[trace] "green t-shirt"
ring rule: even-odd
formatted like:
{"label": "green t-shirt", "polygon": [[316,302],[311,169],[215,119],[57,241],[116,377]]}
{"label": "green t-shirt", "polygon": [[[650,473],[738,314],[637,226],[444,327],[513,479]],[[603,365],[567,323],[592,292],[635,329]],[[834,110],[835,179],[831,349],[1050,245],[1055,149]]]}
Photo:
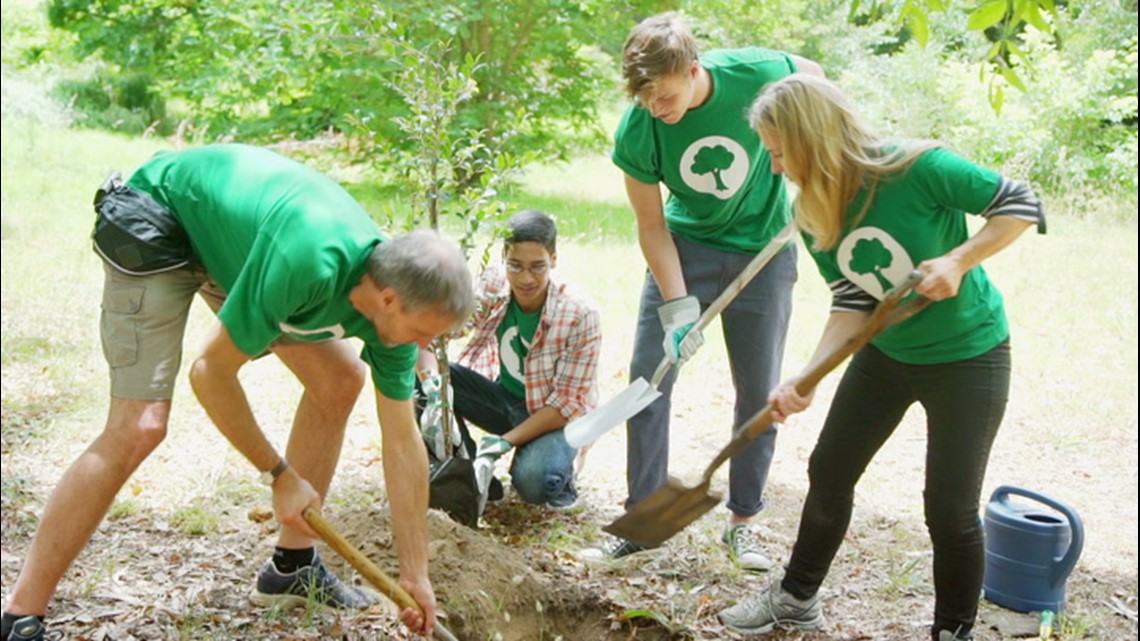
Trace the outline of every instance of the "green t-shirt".
{"label": "green t-shirt", "polygon": [[385,396],[398,400],[409,399],[414,388],[415,344],[387,347],[377,337],[373,325],[352,306],[347,296],[366,271],[370,251],[385,238],[373,220],[340,185],[311,168],[264,149],[242,145],[212,145],[174,152],[161,152],[134,173],[127,184],[149,194],[173,213],[186,229],[198,259],[227,296],[218,316],[240,350],[249,355],[261,354],[281,333],[306,342],[356,336],[364,341],[362,357],[371,367],[374,384]]}
{"label": "green t-shirt", "polygon": [[496,337],[499,343],[500,369],[499,382],[510,393],[520,399],[525,398],[525,363],[543,310],[531,313],[524,313],[513,298],[508,305],[503,320],[496,330]]}
{"label": "green t-shirt", "polygon": [[[835,249],[812,253],[822,275],[830,282],[843,277],[879,300],[892,285],[900,282],[921,262],[944,254],[966,241],[969,235],[964,212],[981,213],[989,207],[1002,180],[998,174],[967,161],[944,149],[935,149],[922,154],[901,177],[880,183],[862,221],[844,231]],[[916,316],[879,334],[872,343],[893,359],[912,364],[934,364],[968,359],[990,350],[1009,335],[1002,298],[980,265],[965,274],[957,296],[938,302]],[[867,190],[860,192],[848,210],[847,219],[852,220],[862,209]]]}
{"label": "green t-shirt", "polygon": [[746,120],[747,110],[764,86],[797,70],[789,54],[757,48],[712,50],[699,59],[712,81],[710,97],[702,106],[688,111],[678,123],[670,125],[652,117],[650,110],[631,104],[616,130],[612,161],[631,177],[648,184],[664,183],[670,192],[664,212],[669,229],[683,238],[722,250],[756,254],[789,221],[790,209],[782,178],[772,173],[769,154]]}

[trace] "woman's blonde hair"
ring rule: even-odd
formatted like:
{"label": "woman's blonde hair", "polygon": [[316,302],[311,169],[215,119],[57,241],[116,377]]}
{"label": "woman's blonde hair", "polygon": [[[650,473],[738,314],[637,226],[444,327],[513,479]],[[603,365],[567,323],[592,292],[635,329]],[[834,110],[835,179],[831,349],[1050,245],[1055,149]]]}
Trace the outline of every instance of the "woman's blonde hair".
{"label": "woman's blonde hair", "polygon": [[860,219],[871,203],[878,183],[901,175],[917,157],[940,144],[934,141],[916,141],[906,144],[882,139],[853,112],[841,90],[833,83],[819,76],[796,73],[768,85],[751,106],[748,115],[750,126],[760,134],[774,136],[780,141],[783,154],[782,163],[788,176],[798,184],[800,191],[795,204],[795,216],[798,226],[813,237],[813,249],[824,250],[835,247],[847,222],[846,213],[860,190],[867,188],[863,209],[853,218]]}

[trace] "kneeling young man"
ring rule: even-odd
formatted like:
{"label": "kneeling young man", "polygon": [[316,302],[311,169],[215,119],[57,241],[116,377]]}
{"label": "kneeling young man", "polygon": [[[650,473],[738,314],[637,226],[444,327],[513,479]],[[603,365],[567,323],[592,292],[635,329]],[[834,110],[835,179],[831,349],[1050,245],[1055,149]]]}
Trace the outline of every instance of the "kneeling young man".
{"label": "kneeling young man", "polygon": [[[578,495],[574,477],[575,450],[566,442],[562,428],[597,405],[597,368],[601,339],[599,314],[595,307],[564,283],[553,281],[550,271],[557,265],[556,224],[547,214],[529,209],[510,218],[503,251],[503,264],[490,267],[481,276],[475,291],[479,303],[472,320],[473,336],[450,369],[454,413],[462,422],[470,422],[488,432],[475,452],[475,469],[485,493],[497,459],[516,448],[510,470],[513,487],[525,501],[562,509],[575,505]],[[438,375],[436,358],[429,350],[420,350],[420,380]]]}

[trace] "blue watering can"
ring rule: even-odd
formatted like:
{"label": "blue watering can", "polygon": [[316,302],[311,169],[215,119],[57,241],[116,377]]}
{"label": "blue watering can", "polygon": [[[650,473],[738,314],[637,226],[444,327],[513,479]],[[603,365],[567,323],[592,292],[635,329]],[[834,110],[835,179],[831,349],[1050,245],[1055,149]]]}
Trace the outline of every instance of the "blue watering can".
{"label": "blue watering can", "polygon": [[[1083,548],[1084,532],[1082,521],[1073,509],[1061,502],[1033,491],[1014,486],[1001,486],[994,491],[985,510],[984,524],[986,540],[984,597],[996,604],[1019,612],[1062,611],[1065,601],[1065,581],[1074,567]],[[1012,494],[1034,500],[1037,504],[1008,500]],[[1042,509],[1042,504],[1053,510]]]}

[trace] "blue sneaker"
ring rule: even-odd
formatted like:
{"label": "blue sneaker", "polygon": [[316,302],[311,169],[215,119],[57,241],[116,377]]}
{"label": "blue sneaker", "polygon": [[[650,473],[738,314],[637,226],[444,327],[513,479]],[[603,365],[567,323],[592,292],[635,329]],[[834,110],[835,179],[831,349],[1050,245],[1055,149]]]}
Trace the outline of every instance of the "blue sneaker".
{"label": "blue sneaker", "polygon": [[336,609],[366,609],[378,603],[380,599],[374,594],[361,588],[345,584],[325,567],[319,557],[315,557],[312,565],[302,567],[292,572],[284,573],[278,571],[272,560],[267,561],[260,570],[255,590],[250,599],[255,605],[263,607],[281,606],[289,608],[306,606],[313,603]]}

